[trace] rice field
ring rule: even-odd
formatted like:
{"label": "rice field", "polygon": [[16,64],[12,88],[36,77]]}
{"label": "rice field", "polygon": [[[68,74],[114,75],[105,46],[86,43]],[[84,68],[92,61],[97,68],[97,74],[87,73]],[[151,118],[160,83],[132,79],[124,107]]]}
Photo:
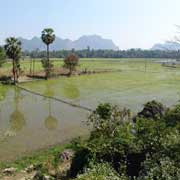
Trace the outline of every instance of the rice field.
{"label": "rice field", "polygon": [[[180,98],[180,69],[176,68],[170,68],[162,66],[156,59],[80,59],[80,65],[78,68],[90,70],[97,70],[101,69],[120,70],[117,72],[112,72],[96,74],[67,77],[61,77],[54,79],[19,84],[19,86],[41,94],[59,99],[79,105],[95,109],[99,103],[108,102],[119,105],[121,108],[126,107],[131,109],[133,113],[139,111],[145,102],[155,99],[163,103],[167,106],[177,104]],[[8,160],[20,157],[24,154],[59,143],[62,143],[75,137],[87,134],[88,130],[84,122],[87,118],[89,113],[85,110],[73,107],[66,104],[26,92],[16,87],[0,85],[0,161]],[[11,71],[11,62],[5,64],[0,70],[7,73]],[[29,72],[29,60],[24,60],[21,66],[24,71]],[[62,59],[53,59],[53,62],[56,67],[61,67],[63,63]],[[38,59],[35,66],[37,71],[42,70],[41,63]]]}

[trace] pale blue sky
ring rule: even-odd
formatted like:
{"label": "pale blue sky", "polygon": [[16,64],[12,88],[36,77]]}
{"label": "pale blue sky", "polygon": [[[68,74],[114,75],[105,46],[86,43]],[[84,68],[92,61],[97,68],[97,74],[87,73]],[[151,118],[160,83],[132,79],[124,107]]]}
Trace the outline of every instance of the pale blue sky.
{"label": "pale blue sky", "polygon": [[9,36],[25,37],[30,39],[34,36],[39,36],[43,28],[48,27],[52,27],[55,31],[56,35],[62,38],[69,38],[73,40],[78,38],[83,35],[97,34],[113,40],[118,45],[120,49],[135,48],[150,48],[155,43],[161,42],[165,40],[168,40],[174,36],[177,30],[175,26],[176,24],[180,24],[180,0],[0,0],[0,42],[2,43],[5,38]]}

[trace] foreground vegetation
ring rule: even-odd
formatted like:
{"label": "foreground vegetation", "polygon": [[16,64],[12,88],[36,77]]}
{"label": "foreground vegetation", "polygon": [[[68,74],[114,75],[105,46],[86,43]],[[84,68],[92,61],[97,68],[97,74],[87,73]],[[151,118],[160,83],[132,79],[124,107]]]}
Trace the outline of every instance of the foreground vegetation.
{"label": "foreground vegetation", "polygon": [[76,153],[71,166],[72,176],[76,177],[79,173],[86,172],[85,175],[79,177],[79,179],[108,179],[105,168],[111,171],[112,177],[110,179],[135,179],[146,180],[153,179],[164,180],[169,179],[178,180],[180,176],[180,124],[180,104],[170,109],[166,109],[162,104],[154,101],[145,104],[144,109],[131,119],[129,115],[129,111],[125,109],[123,111],[119,110],[117,106],[113,106],[109,104],[103,104],[99,105],[95,112],[90,116],[89,121],[93,126],[90,138],[85,142],[79,145],[79,149]]}
{"label": "foreground vegetation", "polygon": [[[70,169],[65,172],[67,179],[75,178],[78,180],[127,180],[131,179],[144,180],[179,180],[180,174],[180,104],[170,108],[167,108],[162,104],[156,101],[152,101],[145,104],[143,110],[138,113],[132,118],[130,110],[126,109],[121,109],[117,106],[112,105],[108,103],[100,104],[94,112],[89,117],[87,123],[91,128],[90,138],[84,140],[78,139],[73,141],[73,143],[67,148],[72,148],[75,153],[72,159]],[[12,165],[17,166],[24,167],[30,163],[40,163],[42,174],[48,174],[48,167],[57,167],[57,164],[60,163],[59,154],[62,149],[56,149],[48,151],[43,155],[35,156],[36,161],[32,158],[26,158],[21,161],[17,161]],[[58,170],[53,178],[57,179]],[[47,157],[49,157],[53,161],[49,161]],[[49,166],[46,165],[48,161]]]}

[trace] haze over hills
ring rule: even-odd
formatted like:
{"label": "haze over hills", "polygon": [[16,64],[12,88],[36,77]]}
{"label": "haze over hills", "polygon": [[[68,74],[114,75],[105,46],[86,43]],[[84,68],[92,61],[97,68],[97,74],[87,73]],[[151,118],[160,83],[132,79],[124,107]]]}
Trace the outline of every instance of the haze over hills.
{"label": "haze over hills", "polygon": [[[94,50],[101,49],[108,49],[117,50],[119,49],[112,40],[108,39],[105,39],[100,36],[96,35],[90,35],[88,36],[83,36],[78,39],[74,41],[73,41],[69,39],[62,39],[58,37],[56,37],[56,39],[49,49],[54,50],[62,50],[62,49],[66,50],[77,49],[75,50],[85,49],[89,46],[92,49],[96,49]],[[34,37],[31,39],[30,40],[26,39],[20,37],[19,39],[22,43],[22,46],[23,50],[28,50],[30,51],[38,49],[40,50],[44,50],[46,49],[45,45],[42,41],[41,38],[35,37]]]}
{"label": "haze over hills", "polygon": [[176,50],[174,51],[180,50],[180,44],[175,42],[167,42],[163,43],[159,43],[154,45],[151,49],[154,50]]}

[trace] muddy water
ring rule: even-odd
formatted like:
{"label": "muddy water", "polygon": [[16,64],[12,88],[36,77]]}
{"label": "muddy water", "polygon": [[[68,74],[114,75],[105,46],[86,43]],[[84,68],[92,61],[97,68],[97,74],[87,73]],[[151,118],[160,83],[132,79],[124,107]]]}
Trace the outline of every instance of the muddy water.
{"label": "muddy water", "polygon": [[87,118],[88,112],[80,109],[74,108],[70,106],[48,99],[33,95],[15,88],[11,87],[11,88],[4,89],[4,93],[1,97],[0,108],[0,161],[12,159],[22,156],[22,154],[30,152],[42,148],[69,140],[74,137],[83,135],[87,133],[87,128],[83,122]]}

